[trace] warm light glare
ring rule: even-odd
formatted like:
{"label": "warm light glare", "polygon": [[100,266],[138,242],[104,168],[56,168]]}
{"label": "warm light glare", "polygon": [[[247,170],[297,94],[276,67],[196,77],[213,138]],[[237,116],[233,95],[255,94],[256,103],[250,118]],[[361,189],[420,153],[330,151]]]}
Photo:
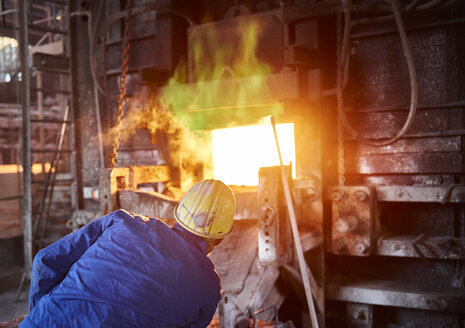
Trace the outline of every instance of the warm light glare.
{"label": "warm light glare", "polygon": [[[5,174],[22,173],[24,168],[20,165],[14,164],[7,164],[5,165],[0,165],[0,174]],[[41,174],[42,172],[42,164],[38,163],[34,163],[31,167],[31,173],[34,174]],[[49,171],[51,166],[50,163],[45,163],[45,172]]]}
{"label": "warm light glare", "polygon": [[16,39],[8,37],[0,37],[0,51],[8,46],[13,47],[11,48],[15,48],[19,45],[18,44],[16,40]]}
{"label": "warm light glare", "polygon": [[[255,126],[249,126],[226,129],[212,130],[212,147],[214,171],[214,176],[229,185],[241,185],[254,186],[258,185],[258,172],[260,167],[275,166],[279,165],[279,159],[272,127],[271,125],[259,125]],[[293,174],[295,177],[295,157],[294,124],[278,124],[276,127],[284,166],[292,163]]]}

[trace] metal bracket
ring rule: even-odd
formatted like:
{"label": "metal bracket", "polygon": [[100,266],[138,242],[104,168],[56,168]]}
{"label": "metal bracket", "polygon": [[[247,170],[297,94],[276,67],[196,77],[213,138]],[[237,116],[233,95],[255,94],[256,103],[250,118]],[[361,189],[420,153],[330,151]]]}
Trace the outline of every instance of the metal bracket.
{"label": "metal bracket", "polygon": [[165,182],[170,179],[169,168],[166,166],[131,166],[129,167],[119,167],[111,169],[106,169],[101,172],[100,177],[99,191],[100,209],[102,214],[106,214],[120,208],[120,205],[118,197],[118,191],[130,189],[131,190],[135,190],[140,183],[150,183]]}
{"label": "metal bracket", "polygon": [[258,250],[259,261],[264,264],[271,265],[280,265],[286,263],[290,260],[292,253],[292,248],[289,223],[286,214],[280,174],[280,167],[264,167],[259,170],[259,183],[257,196],[258,204],[262,210],[259,217]]}
{"label": "metal bracket", "polygon": [[[374,189],[366,186],[345,186],[342,194],[337,187],[332,194],[332,251],[337,254],[342,254],[360,256],[367,256],[371,254],[375,246],[373,239],[377,224],[377,217],[375,209],[376,202]],[[343,197],[343,212],[341,212],[340,207],[341,197]]]}

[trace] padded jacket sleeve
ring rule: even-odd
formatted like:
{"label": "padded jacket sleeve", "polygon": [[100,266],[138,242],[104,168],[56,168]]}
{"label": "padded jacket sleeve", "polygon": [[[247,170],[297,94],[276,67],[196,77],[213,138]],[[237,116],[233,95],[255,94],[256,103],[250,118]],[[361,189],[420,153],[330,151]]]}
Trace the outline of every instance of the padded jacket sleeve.
{"label": "padded jacket sleeve", "polygon": [[71,267],[81,256],[99,237],[105,229],[111,226],[117,212],[113,212],[101,218],[91,222],[85,226],[78,230],[73,232],[47,247],[39,251],[35,257],[33,263],[29,296],[29,312],[33,309],[41,297],[47,294],[62,281]]}

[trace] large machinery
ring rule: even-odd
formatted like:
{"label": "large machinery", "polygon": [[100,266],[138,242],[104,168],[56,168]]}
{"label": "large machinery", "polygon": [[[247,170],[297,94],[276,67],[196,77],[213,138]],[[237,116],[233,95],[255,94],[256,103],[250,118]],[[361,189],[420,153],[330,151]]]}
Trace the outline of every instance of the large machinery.
{"label": "large machinery", "polygon": [[[211,256],[222,279],[223,294],[214,323],[224,327],[242,327],[259,322],[277,326],[311,327],[312,318],[306,298],[306,275],[302,272],[295,244],[302,246],[318,327],[459,327],[465,325],[465,189],[464,184],[465,79],[465,3],[459,0],[389,1],[354,0],[218,1],[98,1],[70,1],[73,14],[71,33],[74,110],[76,142],[79,213],[106,213],[121,207],[129,211],[161,218],[172,225],[172,210],[186,190],[196,182],[205,178],[220,178],[233,188],[237,201],[234,232]],[[280,147],[286,154],[283,181],[269,117],[276,118]],[[298,238],[293,238],[292,220],[283,182],[289,185],[298,228]],[[68,225],[75,229],[84,224],[83,215],[74,215]],[[227,143],[225,135],[239,130]],[[109,159],[116,154],[116,165]]]}

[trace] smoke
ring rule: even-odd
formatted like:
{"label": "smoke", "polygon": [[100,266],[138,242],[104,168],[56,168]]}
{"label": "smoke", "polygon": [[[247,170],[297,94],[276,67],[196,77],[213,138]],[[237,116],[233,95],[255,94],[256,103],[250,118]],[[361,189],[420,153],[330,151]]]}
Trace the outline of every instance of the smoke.
{"label": "smoke", "polygon": [[[172,165],[181,167],[186,170],[192,170],[200,165],[207,169],[209,168],[211,160],[211,156],[208,145],[210,133],[189,130],[174,114],[169,103],[167,103],[165,98],[161,98],[156,95],[150,95],[138,94],[130,98],[127,103],[126,114],[122,121],[121,129],[119,138],[120,144],[126,142],[140,130],[149,130],[151,138],[151,143],[163,148],[158,150],[162,160]],[[107,135],[107,142],[112,142],[116,133],[116,128],[112,128]]]}
{"label": "smoke", "polygon": [[[275,104],[264,104],[262,100],[271,98],[271,92],[265,77],[271,70],[268,64],[260,61],[256,55],[257,39],[263,28],[256,22],[250,22],[246,24],[237,24],[236,29],[229,29],[231,42],[224,42],[224,31],[215,29],[215,25],[201,27],[190,34],[189,49],[189,60],[181,64],[165,87],[157,90],[157,94],[137,94],[128,101],[120,136],[120,143],[125,142],[139,130],[145,129],[150,132],[152,144],[165,144],[166,148],[160,154],[168,163],[184,170],[194,172],[201,163],[204,173],[213,172],[211,148],[211,130],[239,125],[254,124],[263,117],[271,113],[277,116],[282,112],[282,107]],[[107,142],[111,143],[115,136],[114,127],[107,135]],[[228,80],[229,89],[224,88],[224,80]],[[241,77],[246,77],[248,83],[242,83]],[[250,105],[256,106],[251,110]]]}

